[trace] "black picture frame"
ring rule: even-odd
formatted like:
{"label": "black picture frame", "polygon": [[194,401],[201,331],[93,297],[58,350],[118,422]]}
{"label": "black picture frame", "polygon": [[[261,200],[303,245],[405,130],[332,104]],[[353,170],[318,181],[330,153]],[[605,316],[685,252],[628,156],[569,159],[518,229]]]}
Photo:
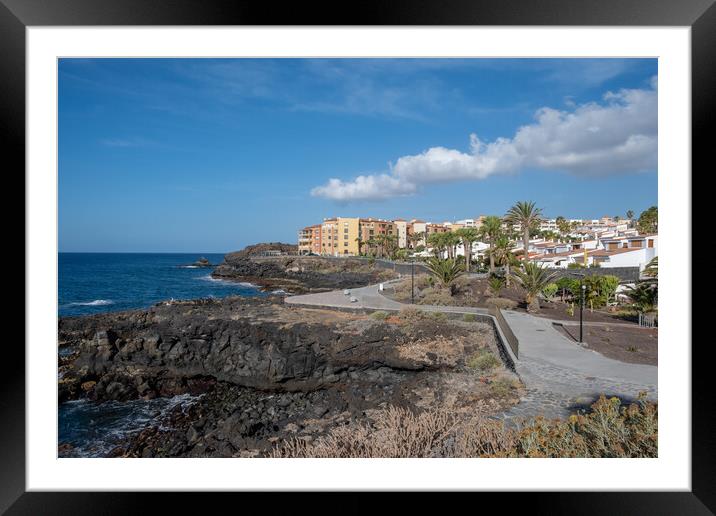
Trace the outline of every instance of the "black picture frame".
{"label": "black picture frame", "polygon": [[[27,26],[136,25],[538,25],[587,26],[690,26],[692,42],[692,170],[706,169],[716,114],[716,7],[713,0],[581,0],[501,1],[451,0],[439,2],[422,0],[376,1],[290,4],[283,7],[272,2],[185,0],[0,0],[0,126],[6,131],[3,140],[6,174],[25,169],[25,30]],[[0,511],[9,514],[125,514],[150,512],[153,503],[161,503],[162,513],[206,511],[208,494],[168,493],[25,493],[25,356],[23,347],[6,345],[3,354],[6,367],[0,378]],[[480,493],[482,507],[488,496],[504,506],[506,494],[512,504],[526,502],[531,512],[539,514],[713,514],[716,508],[716,447],[709,375],[708,346],[693,346],[692,351],[692,492],[558,493]],[[323,494],[301,494],[305,501],[278,501],[272,496],[271,512],[307,507],[332,507]],[[250,506],[258,494],[214,494],[234,504],[239,496],[242,508]],[[370,510],[366,503],[343,501],[340,510]],[[424,505],[423,496],[414,496],[403,502],[402,510]],[[351,492],[350,497],[357,499],[360,495]],[[457,508],[460,500],[451,502]]]}

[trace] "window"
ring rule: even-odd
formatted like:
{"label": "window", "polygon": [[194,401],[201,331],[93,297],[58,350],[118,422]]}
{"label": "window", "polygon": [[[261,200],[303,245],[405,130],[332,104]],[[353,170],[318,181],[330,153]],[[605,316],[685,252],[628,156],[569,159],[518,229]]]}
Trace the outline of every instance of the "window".
{"label": "window", "polygon": [[654,246],[654,241],[653,239],[649,239],[648,242],[648,248],[653,248]]}

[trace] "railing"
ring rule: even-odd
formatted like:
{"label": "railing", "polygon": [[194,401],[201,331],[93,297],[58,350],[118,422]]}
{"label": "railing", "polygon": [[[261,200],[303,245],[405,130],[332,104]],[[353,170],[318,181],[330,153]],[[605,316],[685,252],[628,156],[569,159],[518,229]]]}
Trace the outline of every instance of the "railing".
{"label": "railing", "polygon": [[507,340],[508,343],[515,357],[519,359],[519,341],[512,331],[509,325],[502,314],[499,308],[495,306],[490,306],[489,311],[490,315],[494,316]]}
{"label": "railing", "polygon": [[639,327],[653,328],[657,327],[657,318],[655,314],[647,314],[639,313]]}

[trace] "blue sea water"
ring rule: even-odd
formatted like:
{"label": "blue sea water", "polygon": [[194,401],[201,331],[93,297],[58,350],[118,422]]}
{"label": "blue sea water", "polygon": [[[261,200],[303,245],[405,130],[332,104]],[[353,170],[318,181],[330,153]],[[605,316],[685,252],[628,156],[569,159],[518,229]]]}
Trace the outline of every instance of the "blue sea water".
{"label": "blue sea water", "polygon": [[[203,256],[215,265],[223,260],[222,254],[164,254],[58,253],[58,316],[73,316],[148,307],[160,301],[172,299],[189,299],[235,295],[252,296],[266,295],[253,285],[211,279],[212,267],[194,268],[189,266]],[[195,401],[194,397],[183,395],[171,398],[98,403],[82,400],[72,401],[60,404],[58,414],[58,444],[69,444],[72,448],[61,455],[72,457],[103,457],[126,437],[150,425],[157,424],[163,415],[178,405],[185,406]]]}
{"label": "blue sea water", "polygon": [[58,444],[70,445],[69,449],[61,453],[61,457],[105,457],[129,436],[150,426],[157,426],[161,429],[162,418],[178,406],[183,410],[201,397],[184,394],[166,398],[158,398],[150,400],[132,400],[124,402],[110,401],[99,403],[83,400],[68,401],[59,406],[58,421]]}
{"label": "blue sea water", "polygon": [[174,299],[189,299],[235,295],[254,296],[265,295],[253,285],[212,279],[210,275],[212,268],[195,268],[187,267],[203,256],[213,264],[219,264],[223,259],[223,254],[175,254],[89,253],[58,253],[58,316],[73,316],[148,307],[160,301]]}

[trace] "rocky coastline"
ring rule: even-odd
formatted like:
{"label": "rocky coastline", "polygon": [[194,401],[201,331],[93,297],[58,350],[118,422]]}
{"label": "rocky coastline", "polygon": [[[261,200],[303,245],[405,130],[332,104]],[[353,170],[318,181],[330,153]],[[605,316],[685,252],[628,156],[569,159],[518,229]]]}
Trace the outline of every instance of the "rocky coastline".
{"label": "rocky coastline", "polygon": [[282,291],[293,294],[299,294],[360,287],[398,277],[393,271],[378,268],[364,259],[354,258],[339,258],[286,256],[264,257],[248,255],[243,251],[225,255],[224,261],[213,270],[211,276],[216,279],[251,283],[259,286],[265,291]]}
{"label": "rocky coastline", "polygon": [[[291,307],[275,296],[258,299],[232,298],[159,303],[149,309],[59,319],[60,368],[59,403],[83,398],[97,404],[111,399],[115,402],[190,394],[197,398],[190,406],[180,406],[121,443],[109,455],[131,457],[240,457],[266,456],[279,443],[293,437],[309,441],[337,426],[370,419],[372,413],[392,405],[418,411],[438,405],[460,411],[492,413],[518,402],[520,385],[512,373],[501,367],[488,377],[470,368],[470,358],[481,352],[498,356],[495,333],[488,324],[410,313],[379,319],[366,314]],[[491,387],[496,378],[510,378],[515,388],[498,394]],[[61,454],[72,452],[64,443],[59,443]]]}

